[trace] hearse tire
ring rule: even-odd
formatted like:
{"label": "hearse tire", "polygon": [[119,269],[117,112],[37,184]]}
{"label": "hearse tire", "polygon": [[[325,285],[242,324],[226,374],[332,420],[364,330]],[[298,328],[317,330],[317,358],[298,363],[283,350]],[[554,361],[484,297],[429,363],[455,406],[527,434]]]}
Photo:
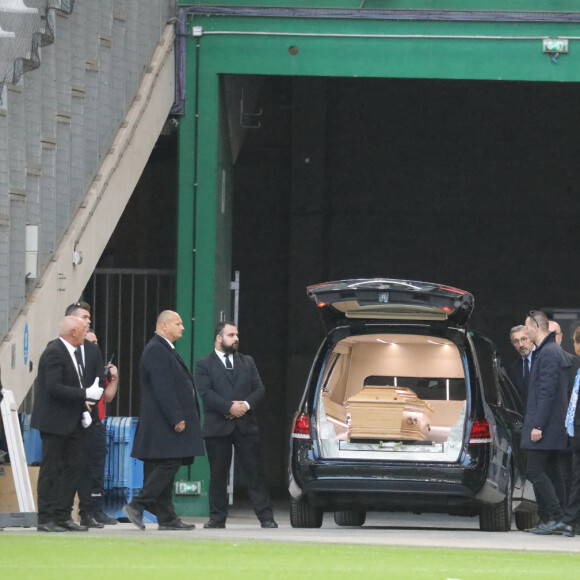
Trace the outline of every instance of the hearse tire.
{"label": "hearse tire", "polygon": [[334,517],[335,523],[340,526],[363,526],[366,520],[366,510],[350,509],[352,510],[334,511]]}
{"label": "hearse tire", "polygon": [[290,523],[293,528],[320,528],[323,520],[323,511],[319,508],[313,506],[304,498],[297,500],[291,499],[290,516]]}
{"label": "hearse tire", "polygon": [[511,517],[512,513],[511,508],[511,493],[500,502],[482,507],[480,513],[480,531],[501,532],[507,532],[511,530]]}

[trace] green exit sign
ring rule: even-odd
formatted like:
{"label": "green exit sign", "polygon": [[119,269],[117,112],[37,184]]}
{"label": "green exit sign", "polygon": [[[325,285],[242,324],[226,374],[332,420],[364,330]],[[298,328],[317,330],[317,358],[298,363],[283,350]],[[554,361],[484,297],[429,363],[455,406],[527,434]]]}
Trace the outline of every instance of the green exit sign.
{"label": "green exit sign", "polygon": [[191,481],[187,482],[179,481],[175,483],[175,495],[200,495],[201,491],[201,483],[198,481],[193,482]]}
{"label": "green exit sign", "polygon": [[568,53],[568,39],[543,39],[543,53],[558,53],[562,54],[564,53]]}

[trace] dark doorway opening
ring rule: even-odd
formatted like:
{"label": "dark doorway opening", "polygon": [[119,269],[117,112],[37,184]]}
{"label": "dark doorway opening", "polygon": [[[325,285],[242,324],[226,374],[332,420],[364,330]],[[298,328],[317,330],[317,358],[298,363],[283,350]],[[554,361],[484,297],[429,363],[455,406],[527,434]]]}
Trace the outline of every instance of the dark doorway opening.
{"label": "dark doorway opening", "polygon": [[112,359],[119,371],[119,383],[117,395],[105,410],[109,416],[138,416],[140,404],[139,363],[143,348],[153,335],[157,316],[162,310],[175,308],[175,273],[177,205],[177,124],[168,121],[153,150],[141,177],[102,256],[82,296],[92,307],[92,322],[105,361]]}
{"label": "dark doorway opening", "polygon": [[491,336],[506,361],[512,358],[508,329],[523,322],[526,311],[546,305],[562,308],[579,307],[578,282],[580,183],[577,161],[580,155],[580,85],[574,84],[449,80],[263,77],[257,108],[262,110],[259,128],[247,132],[235,165],[233,248],[233,268],[241,273],[240,316],[241,350],[254,356],[270,395],[260,414],[268,476],[277,490],[286,488],[285,462],[289,427],[322,334],[315,307],[306,299],[305,285],[335,279],[382,276],[445,283],[473,292],[477,302],[471,326]]}

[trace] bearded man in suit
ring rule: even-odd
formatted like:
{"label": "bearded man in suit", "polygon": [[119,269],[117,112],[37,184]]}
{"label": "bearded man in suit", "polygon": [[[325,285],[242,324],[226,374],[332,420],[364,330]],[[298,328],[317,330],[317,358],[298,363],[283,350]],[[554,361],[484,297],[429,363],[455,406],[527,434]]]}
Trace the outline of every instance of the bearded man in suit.
{"label": "bearded man in suit", "polygon": [[75,354],[76,349],[84,343],[87,329],[83,320],[74,316],[67,316],[59,323],[59,338],[49,343],[39,360],[38,376],[35,385],[35,398],[30,427],[40,430],[42,442],[42,457],[38,482],[38,532],[87,531],[87,527],[76,524],[71,518],[73,502],[83,468],[82,437],[81,418],[87,409],[86,401],[99,401],[104,389],[96,384],[85,389]]}
{"label": "bearded man in suit", "polygon": [[197,361],[195,378],[204,404],[204,422],[203,431],[210,468],[210,485],[209,489],[210,519],[203,528],[224,528],[228,512],[227,480],[234,446],[246,479],[250,498],[255,512],[263,528],[276,528],[269,494],[261,468],[260,457],[260,434],[254,411],[265,396],[265,389],[253,359],[238,352],[239,340],[238,330],[233,323],[224,321],[217,324],[214,333],[214,351]]}
{"label": "bearded man in suit", "polygon": [[143,513],[146,509],[157,517],[159,530],[192,530],[195,526],[184,523],[175,513],[172,498],[172,491],[175,476],[182,465],[192,465],[195,456],[205,455],[201,432],[200,411],[196,396],[194,381],[190,371],[175,349],[174,344],[183,334],[184,327],[180,315],[172,311],[164,311],[158,316],[155,334],[144,349],[140,362],[141,396],[141,406],[138,425],[131,456],[144,461],[144,479],[143,486],[137,497],[124,507],[124,511],[133,524],[144,531]]}

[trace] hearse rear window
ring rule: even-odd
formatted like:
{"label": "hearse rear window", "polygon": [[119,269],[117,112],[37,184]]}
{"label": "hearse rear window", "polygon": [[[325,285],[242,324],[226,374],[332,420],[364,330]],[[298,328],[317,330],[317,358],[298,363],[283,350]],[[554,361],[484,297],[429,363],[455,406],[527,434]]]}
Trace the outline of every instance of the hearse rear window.
{"label": "hearse rear window", "polygon": [[456,455],[462,440],[467,396],[465,370],[459,348],[451,341],[438,337],[408,334],[370,334],[349,336],[339,341],[334,347],[322,372],[319,396],[319,436],[324,457],[350,457],[353,452],[363,458],[367,452],[403,450],[407,454],[420,453],[441,454],[442,461]]}

